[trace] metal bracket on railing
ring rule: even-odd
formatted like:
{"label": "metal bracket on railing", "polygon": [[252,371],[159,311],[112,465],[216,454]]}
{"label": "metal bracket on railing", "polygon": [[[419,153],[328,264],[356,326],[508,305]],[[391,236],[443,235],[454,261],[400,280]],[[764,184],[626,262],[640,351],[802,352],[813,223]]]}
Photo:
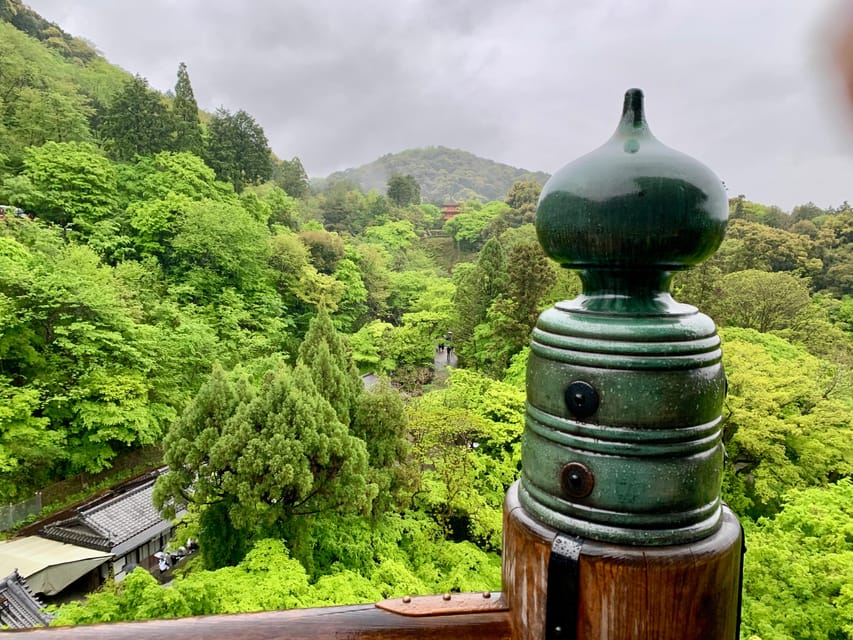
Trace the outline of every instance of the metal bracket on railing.
{"label": "metal bracket on railing", "polygon": [[579,596],[579,559],[583,545],[583,540],[576,537],[560,534],[553,540],[548,568],[548,577],[545,636],[546,640],[574,640],[576,636]]}
{"label": "metal bracket on railing", "polygon": [[501,592],[494,592],[487,591],[479,593],[446,593],[442,595],[436,595],[396,598],[386,600],[376,603],[375,607],[394,613],[407,616],[425,616],[448,615],[507,611],[508,607]]}

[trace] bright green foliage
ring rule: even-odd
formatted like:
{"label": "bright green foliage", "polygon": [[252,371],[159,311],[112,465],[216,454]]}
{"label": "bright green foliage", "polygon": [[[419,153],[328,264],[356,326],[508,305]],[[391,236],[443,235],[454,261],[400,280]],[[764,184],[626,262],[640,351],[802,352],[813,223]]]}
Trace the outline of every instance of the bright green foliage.
{"label": "bright green foliage", "polygon": [[205,200],[219,202],[234,198],[230,185],[216,182],[214,172],[198,157],[189,153],[162,152],[152,156],[142,157],[132,165],[122,165],[119,176],[121,199],[127,203],[125,216],[130,229],[131,240],[138,255],[143,256],[154,255],[164,263],[169,263],[165,256],[170,252],[172,240],[179,230],[193,202]]}
{"label": "bright green foliage", "polygon": [[506,371],[505,376],[503,381],[519,389],[524,390],[526,385],[526,371],[530,353],[530,348],[528,345],[512,357]]}
{"label": "bright green foliage", "polygon": [[208,165],[214,169],[218,179],[230,182],[238,193],[247,185],[263,182],[271,177],[272,171],[271,153],[266,136],[261,126],[245,111],[240,110],[233,114],[220,107],[208,125],[208,138],[205,153],[205,159]]}
{"label": "bright green foliage", "polygon": [[186,152],[173,152],[165,151],[154,155],[139,158],[132,165],[121,165],[119,178],[122,201],[128,204],[133,204],[143,200],[158,200],[167,198],[169,195],[182,196],[192,200],[222,200],[233,196],[233,191],[226,184],[216,182],[215,173],[196,155]]}
{"label": "bright green foliage", "polygon": [[256,193],[244,190],[239,197],[240,203],[247,212],[254,218],[265,225],[268,225],[269,219],[271,215],[271,210],[268,204],[261,199]]}
{"label": "bright green foliage", "polygon": [[361,326],[367,319],[368,309],[367,305],[368,293],[357,264],[349,258],[345,258],[337,264],[333,277],[344,285],[342,296],[337,301],[334,322],[345,332],[350,332]]}
{"label": "bright green foliage", "polygon": [[354,517],[324,516],[315,522],[311,562],[319,575],[345,570],[368,578],[384,597],[393,597],[408,594],[495,589],[500,585],[500,560],[496,555],[488,554],[469,543],[456,543],[445,540],[437,524],[421,512],[410,511],[403,514],[387,514],[371,519]]}
{"label": "bright green foliage", "polygon": [[264,224],[255,219],[239,204],[206,200],[190,203],[176,227],[177,232],[171,242],[171,274],[188,284],[193,300],[203,302],[211,300],[223,289],[231,287],[238,291],[248,292],[269,286],[272,274],[268,271],[269,250],[269,235]]}
{"label": "bright green foliage", "polygon": [[[388,308],[390,319],[397,324],[401,323],[403,315],[411,310],[433,310],[444,313],[448,311],[447,306],[448,281],[446,277],[437,276],[434,269],[413,269],[404,271],[393,271],[388,273],[390,288],[388,294]],[[431,308],[432,302],[436,305],[435,309]]]}
{"label": "bright green foliage", "polygon": [[416,502],[457,538],[464,537],[498,550],[501,542],[501,507],[506,489],[516,480],[519,472],[521,434],[523,429],[524,395],[522,390],[471,371],[458,369],[451,371],[448,389],[427,394],[409,407],[409,421],[415,457],[423,464],[419,490],[415,495]]}
{"label": "bright green foliage", "polygon": [[21,301],[30,311],[30,321],[38,338],[37,344],[49,365],[33,382],[44,390],[42,414],[56,424],[66,425],[68,452],[72,468],[103,469],[115,454],[117,445],[136,446],[157,442],[175,413],[171,408],[151,399],[151,394],[159,364],[151,358],[156,354],[135,317],[139,310],[128,304],[129,292],[123,291],[110,269],[99,266],[97,257],[87,248],[70,246],[51,265],[36,265],[29,289]]}
{"label": "bright green foliage", "polygon": [[421,311],[404,314],[401,325],[390,333],[390,341],[386,348],[390,357],[396,364],[394,371],[394,378],[410,390],[430,380],[436,347],[443,335],[447,326],[448,314],[439,312]]}
{"label": "bright green foliage", "polygon": [[175,579],[169,587],[159,586],[151,575],[139,568],[119,584],[110,583],[99,592],[89,595],[85,603],[74,602],[60,607],[53,625],[83,624],[100,622],[219,614],[375,602],[384,598],[440,592],[497,590],[500,586],[500,557],[481,551],[469,543],[454,543],[443,540],[435,526],[417,513],[371,520],[351,517],[327,516],[318,523],[313,547],[314,565],[323,568],[313,583],[300,563],[292,558],[280,540],[260,539],[239,565],[211,571],[194,571]]}
{"label": "bright green foliage", "polygon": [[410,302],[410,308],[412,313],[424,311],[442,315],[443,326],[450,326],[453,316],[453,300],[456,289],[452,280],[446,277],[434,277],[426,277],[423,282],[425,288]]}
{"label": "bright green foliage", "polygon": [[105,113],[99,131],[102,136],[111,140],[110,153],[116,160],[127,161],[131,160],[137,155],[150,155],[173,148],[174,122],[161,96],[156,92],[150,89],[146,80],[137,75],[127,82],[124,87],[114,98]]}
{"label": "bright green foliage", "polygon": [[49,430],[49,419],[36,416],[40,395],[34,388],[22,388],[12,385],[8,378],[0,377],[0,479],[0,497],[8,502],[25,497],[33,475],[42,476],[45,470],[50,468],[54,460],[62,455],[61,448],[62,432]]}
{"label": "bright green foliage", "polygon": [[384,380],[359,396],[352,425],[351,432],[366,444],[370,469],[370,479],[377,486],[378,492],[373,508],[375,513],[381,513],[400,504],[405,493],[417,473],[407,461],[410,447],[407,438],[407,423],[403,402],[399,393]]}
{"label": "bright green foliage", "polygon": [[405,207],[411,204],[420,204],[421,199],[420,186],[415,178],[411,175],[404,175],[394,174],[388,179],[387,190],[388,197],[397,207]]}
{"label": "bright green foliage", "polygon": [[761,332],[785,329],[796,325],[801,315],[809,308],[810,300],[808,288],[802,279],[788,273],[747,270],[728,274],[720,280],[718,297],[709,311],[721,325],[755,329]]}
{"label": "bright green foliage", "polygon": [[264,184],[246,188],[246,192],[255,193],[269,209],[268,223],[272,227],[278,225],[294,231],[298,229],[300,216],[300,202],[276,185],[268,182]]}
{"label": "bright green foliage", "polygon": [[853,637],[853,484],[848,478],[825,487],[791,491],[786,494],[783,509],[772,519],[762,518],[757,523],[745,522],[747,551],[745,558],[743,615],[741,637],[765,640],[806,640],[845,639]]}
{"label": "bright green foliage", "polygon": [[58,142],[90,140],[89,121],[92,111],[87,91],[79,82],[86,69],[63,60],[36,41],[28,37],[8,23],[0,21],[0,141],[0,148],[13,159],[18,160],[26,146],[36,146],[52,140]]}
{"label": "bright green foliage", "polygon": [[[4,418],[8,435],[17,432],[15,447],[7,453],[9,464],[20,472],[21,491],[63,466],[70,471],[101,471],[121,449],[155,442],[163,435],[165,424],[173,418],[175,397],[162,393],[163,376],[173,376],[162,368],[169,358],[160,359],[173,343],[163,338],[157,328],[143,325],[140,308],[132,293],[109,267],[103,267],[91,249],[74,245],[58,248],[49,239],[54,237],[35,223],[26,222],[21,229],[31,234],[32,250],[12,238],[3,237],[0,252],[0,305],[4,320],[0,333],[0,366],[13,386],[3,387],[8,406]],[[28,442],[26,456],[13,452]]]}
{"label": "bright green foliage", "polygon": [[848,385],[838,386],[833,367],[782,339],[751,330],[723,329],[724,359],[729,385],[724,411],[724,439],[730,461],[726,468],[723,495],[737,512],[755,516],[772,513],[778,508],[782,496],[788,489],[822,484],[853,472],[853,399]]}
{"label": "bright green foliage", "polygon": [[423,467],[415,495],[415,504],[433,517],[449,535],[459,538],[475,536],[478,540],[496,547],[499,543],[499,517],[495,520],[495,505],[488,502],[483,484],[489,480],[474,447],[486,426],[483,419],[462,408],[426,407],[414,405],[408,414],[415,458]]}
{"label": "bright green foliage", "polygon": [[89,597],[85,604],[74,603],[61,607],[54,625],[82,624],[98,622],[178,617],[292,608],[306,606],[311,603],[307,577],[301,565],[289,557],[281,541],[261,540],[247,555],[240,565],[217,570],[193,573],[183,578],[178,578],[168,587],[161,587],[145,569],[137,569],[120,583],[108,585],[104,590]]}
{"label": "bright green foliage", "polygon": [[326,308],[321,305],[316,316],[312,319],[307,333],[299,349],[299,361],[309,368],[318,391],[333,407],[338,418],[345,426],[350,424],[357,397],[361,391],[361,382],[348,348],[343,339],[336,331]]}
{"label": "bright green foliage", "polygon": [[202,135],[198,112],[198,107],[194,95],[185,63],[181,62],[178,68],[175,89],[175,95],[172,106],[175,128],[175,140],[174,147],[176,151],[186,151],[199,156],[203,153]]}
{"label": "bright green foliage", "polygon": [[479,208],[467,203],[462,212],[453,217],[444,224],[444,228],[461,248],[478,248],[485,238],[485,234],[488,224],[511,209],[505,202],[493,201]]}
{"label": "bright green foliage", "polygon": [[37,215],[62,226],[71,225],[84,231],[113,212],[116,202],[116,173],[112,164],[92,144],[69,142],[63,143],[49,142],[39,147],[29,148],[24,157],[24,170],[22,175],[27,178],[33,190],[26,206],[35,211]]}
{"label": "bright green foliage", "polygon": [[336,305],[345,295],[344,284],[330,275],[319,273],[311,263],[309,250],[297,234],[279,228],[270,240],[271,255],[269,263],[273,271],[274,282],[284,304],[292,313],[305,315],[322,302],[330,306]]}
{"label": "bright green foliage", "polygon": [[349,337],[349,343],[352,350],[353,359],[360,372],[365,373],[373,372],[380,375],[388,375],[396,366],[396,361],[390,356],[389,343],[391,335],[395,328],[389,323],[375,320],[363,326],[354,334]]}
{"label": "bright green foliage", "polygon": [[21,145],[41,145],[48,141],[64,142],[69,141],[85,141],[91,138],[87,119],[92,115],[92,110],[88,105],[88,101],[72,87],[65,88],[55,87],[49,91],[26,87],[18,93],[10,119],[10,128]]}
{"label": "bright green foliage", "polygon": [[380,226],[371,226],[365,229],[362,235],[367,242],[378,245],[386,249],[391,256],[410,248],[417,239],[417,235],[411,222],[404,220],[399,220],[392,222],[387,222]]}

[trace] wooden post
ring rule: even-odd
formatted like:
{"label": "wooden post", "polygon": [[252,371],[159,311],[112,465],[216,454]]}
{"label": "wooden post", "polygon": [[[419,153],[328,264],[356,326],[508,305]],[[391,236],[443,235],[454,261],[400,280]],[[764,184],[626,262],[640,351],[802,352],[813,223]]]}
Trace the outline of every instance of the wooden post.
{"label": "wooden post", "polygon": [[631,546],[585,541],[579,559],[578,601],[563,604],[577,609],[577,636],[552,634],[548,636],[545,629],[549,562],[553,542],[559,532],[531,518],[520,505],[515,484],[507,494],[504,517],[503,591],[509,610],[513,638],[529,640],[550,637],[576,638],[580,640],[735,640],[738,619],[742,536],[740,526],[733,514],[725,507],[722,527],[709,537],[690,544],[654,547]]}

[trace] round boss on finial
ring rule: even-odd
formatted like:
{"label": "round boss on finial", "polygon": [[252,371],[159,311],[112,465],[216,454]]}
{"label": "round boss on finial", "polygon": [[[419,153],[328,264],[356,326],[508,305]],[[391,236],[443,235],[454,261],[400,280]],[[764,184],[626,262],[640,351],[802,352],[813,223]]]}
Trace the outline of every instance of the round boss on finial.
{"label": "round boss on finial", "polygon": [[588,383],[583,381],[574,381],[567,386],[565,394],[565,399],[568,410],[576,418],[583,419],[592,415],[597,411],[599,404],[599,398],[596,389]]}

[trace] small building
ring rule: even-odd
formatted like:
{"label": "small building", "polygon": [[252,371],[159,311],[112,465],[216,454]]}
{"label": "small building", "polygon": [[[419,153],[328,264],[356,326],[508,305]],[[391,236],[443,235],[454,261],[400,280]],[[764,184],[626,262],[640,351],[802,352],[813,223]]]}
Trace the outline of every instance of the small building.
{"label": "small building", "polygon": [[442,219],[446,221],[452,218],[457,215],[461,212],[461,206],[458,204],[444,204],[441,208]]}
{"label": "small building", "polygon": [[0,581],[0,625],[14,630],[31,628],[48,625],[51,619],[50,615],[43,611],[43,605],[34,594],[24,578],[16,570],[12,572]]}
{"label": "small building", "polygon": [[40,535],[50,540],[108,553],[111,559],[102,567],[101,578],[112,577],[120,581],[128,569],[138,566],[149,568],[156,566],[155,553],[165,548],[175,530],[172,522],[164,519],[154,505],[153,498],[154,483],[160,472],[155,472],[144,478],[138,485],[128,487],[120,493],[109,495],[77,509],[77,513],[69,518],[49,524],[41,530]]}
{"label": "small building", "polygon": [[149,570],[158,566],[154,553],[164,549],[174,533],[173,523],[163,518],[153,504],[154,484],[162,469],[135,479],[102,496],[78,506],[56,521],[50,522],[38,530],[38,535],[23,537],[0,543],[0,575],[9,575],[13,570],[26,580],[35,594],[56,595],[74,583],[86,590],[93,590],[109,577],[120,580],[134,567],[141,566]]}
{"label": "small building", "polygon": [[93,572],[91,585],[94,589],[101,582],[100,570],[112,557],[111,553],[55,541],[36,536],[28,536],[0,543],[0,575],[7,575],[14,572],[24,578],[34,593],[41,593],[49,596],[58,594],[70,584]]}

